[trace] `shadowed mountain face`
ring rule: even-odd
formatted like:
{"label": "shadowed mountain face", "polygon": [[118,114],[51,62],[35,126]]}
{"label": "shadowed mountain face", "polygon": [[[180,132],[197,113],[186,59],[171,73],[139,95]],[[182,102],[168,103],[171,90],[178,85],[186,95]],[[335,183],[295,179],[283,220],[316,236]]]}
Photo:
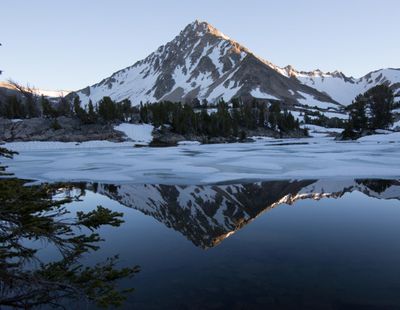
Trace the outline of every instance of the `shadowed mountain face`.
{"label": "shadowed mountain face", "polygon": [[400,180],[381,180],[367,179],[365,180],[317,180],[271,181],[242,184],[189,186],[171,185],[134,185],[124,184],[118,185],[91,183],[87,184],[87,188],[117,201],[123,205],[137,210],[156,219],[165,225],[181,233],[195,245],[202,248],[208,248],[216,246],[226,238],[246,225],[263,212],[271,209],[281,204],[291,204],[300,199],[339,198],[346,193],[358,191],[366,195],[380,199],[400,199]]}
{"label": "shadowed mountain face", "polygon": [[118,72],[96,84],[81,90],[77,92],[84,105],[88,103],[89,99],[96,103],[104,96],[110,96],[113,100],[120,101],[124,99],[129,99],[135,104],[165,100],[189,102],[195,98],[206,99],[210,102],[214,102],[222,98],[229,100],[234,97],[281,100],[290,106],[306,103],[335,110],[340,108],[339,104],[327,95],[313,88],[303,84],[297,79],[288,77],[283,74],[272,64],[256,56],[246,48],[229,38],[206,22],[195,21],[187,26],[171,41],[160,47],[146,58]]}

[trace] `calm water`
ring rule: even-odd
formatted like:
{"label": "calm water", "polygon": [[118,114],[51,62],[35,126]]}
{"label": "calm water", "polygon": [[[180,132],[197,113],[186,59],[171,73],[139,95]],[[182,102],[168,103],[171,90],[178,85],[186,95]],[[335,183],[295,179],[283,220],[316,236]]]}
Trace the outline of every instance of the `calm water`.
{"label": "calm water", "polygon": [[[400,170],[399,143],[364,141],[357,143],[336,143],[330,138],[323,137],[289,145],[286,140],[259,141],[252,144],[182,146],[174,148],[144,148],[134,149],[130,146],[70,144],[16,143],[8,146],[20,153],[12,159],[1,159],[16,176],[41,182],[86,181],[77,190],[63,194],[77,194],[83,189],[81,201],[68,204],[71,211],[88,211],[99,205],[124,213],[125,223],[119,228],[106,227],[99,230],[104,240],[100,250],[85,257],[84,264],[93,264],[119,253],[121,266],[140,266],[141,270],[134,278],[120,282],[122,288],[134,287],[135,291],[124,305],[124,309],[371,309],[400,309]],[[51,261],[56,253],[45,247],[40,252],[41,258]],[[66,305],[68,309],[93,309],[85,304]],[[221,182],[217,185],[206,184]]]}
{"label": "calm water", "polygon": [[141,272],[131,280],[123,282],[121,286],[134,286],[136,290],[125,304],[124,309],[400,309],[400,180],[386,180],[324,179],[326,180],[275,181],[253,183],[203,186],[180,186],[124,184],[118,185],[87,183],[84,200],[70,204],[70,210],[88,210],[99,204],[124,213],[125,224],[118,228],[103,228],[100,233],[106,240],[99,251],[87,258],[88,263],[119,253],[123,265],[141,265]]}

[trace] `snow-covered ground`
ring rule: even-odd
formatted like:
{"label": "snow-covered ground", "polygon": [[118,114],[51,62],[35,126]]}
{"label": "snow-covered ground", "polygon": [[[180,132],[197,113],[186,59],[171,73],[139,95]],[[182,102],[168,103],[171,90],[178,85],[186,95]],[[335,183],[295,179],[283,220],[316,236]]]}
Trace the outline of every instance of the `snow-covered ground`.
{"label": "snow-covered ground", "polygon": [[145,124],[135,124],[123,123],[119,125],[114,127],[114,129],[122,132],[131,140],[135,142],[138,142],[147,144],[151,142],[153,138],[152,137],[152,132],[154,128],[154,126],[153,125]]}
{"label": "snow-covered ground", "polygon": [[93,141],[77,142],[69,142],[47,141],[41,141],[19,142],[11,142],[6,144],[6,147],[13,150],[18,150],[18,152],[35,151],[39,151],[50,150],[48,151],[56,150],[60,150],[62,151],[68,149],[83,150],[87,149],[108,148],[133,147],[134,143],[129,141],[123,142],[113,142],[102,140],[91,140]]}
{"label": "snow-covered ground", "polygon": [[344,130],[341,128],[326,128],[321,126],[309,124],[303,124],[299,127],[303,128],[307,128],[309,131],[309,135],[312,137],[323,137],[332,134],[337,134],[342,132]]}
{"label": "snow-covered ground", "polygon": [[182,141],[178,142],[178,145],[198,145],[202,144],[198,141]]}
{"label": "snow-covered ground", "polygon": [[362,137],[363,138],[358,139],[358,141],[365,142],[365,141],[381,143],[388,142],[395,143],[399,143],[400,141],[400,132],[392,132],[394,133],[384,134],[379,134]]}
{"label": "snow-covered ground", "polygon": [[400,177],[400,133],[385,135],[378,135],[367,137],[355,142],[336,142],[330,137],[319,137],[299,139],[260,139],[253,143],[218,144],[212,145],[184,145],[166,148],[133,148],[132,143],[90,142],[80,144],[51,142],[26,142],[5,144],[5,147],[21,152],[12,159],[0,159],[3,163],[9,166],[9,171],[15,173],[18,177],[44,181],[81,180],[104,182],[154,183],[175,184],[196,184],[245,180],[350,177],[354,178],[375,177]]}
{"label": "snow-covered ground", "polygon": [[392,126],[392,129],[400,129],[400,120],[395,122],[394,122]]}

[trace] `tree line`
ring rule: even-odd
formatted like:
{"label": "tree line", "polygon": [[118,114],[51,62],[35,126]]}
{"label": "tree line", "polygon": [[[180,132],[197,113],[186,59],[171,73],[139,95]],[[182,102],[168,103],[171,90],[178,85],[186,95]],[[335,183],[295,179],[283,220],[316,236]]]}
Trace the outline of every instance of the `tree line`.
{"label": "tree line", "polygon": [[372,131],[378,129],[388,129],[393,123],[393,114],[392,110],[400,104],[394,102],[394,92],[386,85],[378,85],[371,88],[363,94],[359,94],[352,103],[346,109],[349,114],[349,118],[342,136],[345,138],[355,138],[360,136],[364,131]]}
{"label": "tree line", "polygon": [[180,134],[187,134],[204,135],[212,137],[221,136],[226,137],[230,136],[243,137],[245,129],[254,130],[260,128],[265,128],[282,133],[286,133],[295,130],[300,130],[299,123],[289,111],[282,110],[278,101],[271,103],[254,99],[252,102],[243,103],[237,98],[232,99],[228,104],[222,99],[210,109],[207,102],[192,104],[183,104],[178,102],[162,101],[164,102],[142,104],[138,107],[132,106],[130,100],[126,99],[121,102],[117,102],[106,96],[95,104],[91,101],[84,107],[78,95],[71,98],[60,97],[56,100],[36,95],[33,90],[15,83],[15,87],[19,90],[21,95],[14,94],[7,97],[5,101],[0,104],[0,116],[7,118],[22,118],[42,117],[55,119],[60,116],[77,117],[84,124],[92,124],[102,122],[127,121],[135,120],[144,123],[151,123],[158,127],[164,125],[170,125],[173,132]]}
{"label": "tree line", "polygon": [[304,123],[306,124],[310,124],[328,128],[345,128],[347,122],[343,119],[341,119],[337,117],[333,117],[329,118],[319,111],[308,111],[304,112]]}
{"label": "tree line", "polygon": [[83,124],[91,124],[99,122],[120,121],[129,121],[135,113],[139,113],[138,108],[132,106],[131,102],[128,99],[121,102],[115,102],[109,97],[104,97],[99,102],[94,105],[91,100],[84,108],[78,96],[74,96],[73,99],[64,97],[50,99],[42,95],[40,96],[36,93],[34,89],[27,86],[22,86],[17,83],[10,81],[11,85],[15,88],[16,92],[13,94],[7,95],[0,99],[0,117],[11,119],[22,119],[38,117],[55,118],[63,116],[68,117],[76,117],[80,119]]}
{"label": "tree line", "polygon": [[284,133],[296,130],[300,130],[299,123],[290,112],[282,111],[278,102],[270,104],[255,100],[250,103],[242,103],[237,99],[233,99],[230,104],[221,99],[216,106],[210,109],[207,105],[199,106],[195,108],[188,104],[184,104],[166,101],[150,104],[140,104],[139,111],[140,121],[144,123],[151,123],[157,127],[165,125],[169,125],[173,132],[184,135],[186,134],[203,135],[214,137],[220,136],[225,137],[231,136],[244,138],[246,129],[253,130],[260,128],[265,128]]}
{"label": "tree line", "polygon": [[[227,104],[223,99],[211,107],[206,101],[195,100],[190,105],[167,101],[142,104],[134,107],[128,99],[117,102],[106,96],[95,104],[90,100],[87,105],[83,106],[78,96],[50,99],[46,97],[37,95],[33,89],[28,87],[23,87],[17,83],[9,81],[19,93],[3,97],[0,102],[0,116],[11,119],[18,118],[47,117],[55,119],[60,116],[77,117],[84,124],[120,121],[139,121],[143,123],[151,123],[158,127],[164,125],[170,125],[174,133],[185,134],[206,135],[211,137],[220,136],[242,136],[245,130],[255,130],[260,127],[284,133],[300,129],[299,122],[290,112],[281,109],[280,103],[276,101],[269,103],[254,99],[253,101],[244,103],[238,98],[234,98]],[[400,104],[394,102],[394,93],[387,85],[378,85],[357,96],[353,102],[346,109],[349,115],[349,120],[345,121],[337,118],[329,118],[317,111],[304,111],[304,123],[327,127],[344,128],[344,134],[350,137],[359,135],[362,131],[388,128],[393,122],[392,110]]]}

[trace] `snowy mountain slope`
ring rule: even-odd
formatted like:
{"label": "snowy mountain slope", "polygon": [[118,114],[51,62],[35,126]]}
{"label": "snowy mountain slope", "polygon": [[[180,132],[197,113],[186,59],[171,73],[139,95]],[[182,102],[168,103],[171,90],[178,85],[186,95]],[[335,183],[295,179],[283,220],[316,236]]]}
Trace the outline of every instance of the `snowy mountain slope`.
{"label": "snowy mountain slope", "polygon": [[226,36],[206,22],[195,21],[187,26],[183,31],[170,42],[160,47],[153,53],[143,60],[139,61],[132,66],[119,71],[99,83],[76,92],[85,106],[90,99],[94,102],[98,102],[104,96],[110,96],[113,100],[120,101],[124,99],[130,99],[134,105],[143,102],[153,102],[162,100],[183,101],[188,102],[194,98],[203,99],[214,102],[222,98],[228,100],[235,96],[246,98],[280,99],[290,106],[298,104],[304,106],[315,106],[325,109],[338,110],[341,106],[327,95],[282,74],[270,63],[256,56],[246,48]]}
{"label": "snowy mountain slope", "polygon": [[394,69],[390,68],[373,71],[358,79],[352,77],[348,77],[341,72],[337,71],[324,73],[318,69],[310,72],[296,71],[291,65],[284,68],[277,68],[278,71],[286,76],[296,78],[302,83],[316,89],[321,92],[328,94],[334,100],[345,106],[349,105],[356,96],[379,84],[385,84],[391,87],[396,95],[400,95],[400,69]]}

